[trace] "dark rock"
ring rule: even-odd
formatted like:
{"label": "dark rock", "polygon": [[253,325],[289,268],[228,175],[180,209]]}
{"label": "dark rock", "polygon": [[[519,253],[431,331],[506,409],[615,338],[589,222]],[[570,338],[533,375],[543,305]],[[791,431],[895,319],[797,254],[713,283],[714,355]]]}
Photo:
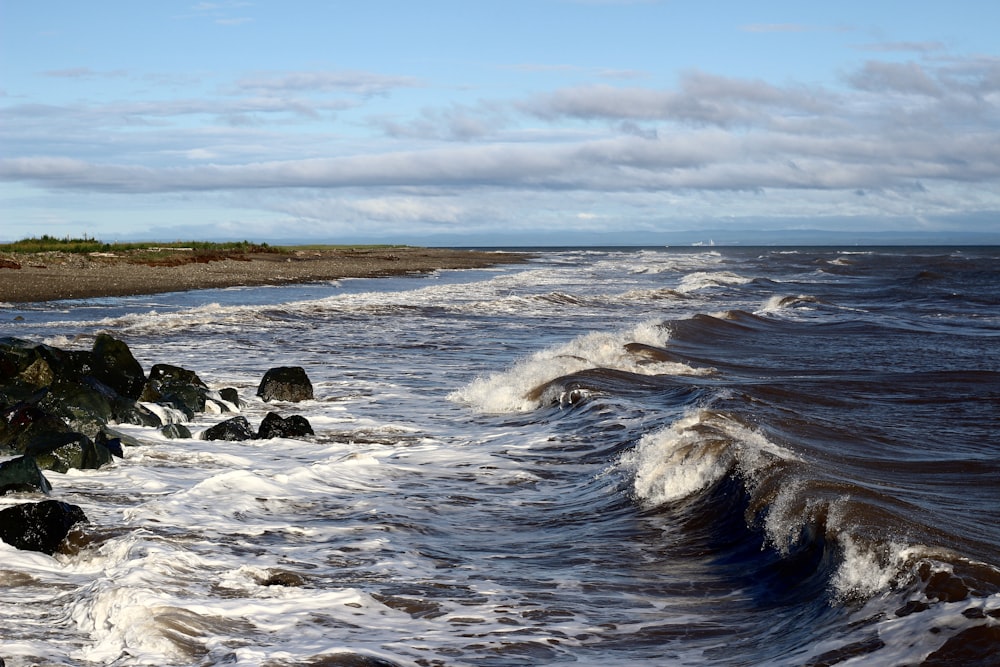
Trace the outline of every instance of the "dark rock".
{"label": "dark rock", "polygon": [[138,439],[124,432],[119,431],[112,427],[106,426],[102,431],[104,432],[107,438],[111,438],[118,441],[122,448],[127,447],[138,447],[143,445],[144,443]]}
{"label": "dark rock", "polygon": [[120,395],[112,388],[104,384],[95,378],[88,376],[79,381],[59,380],[52,384],[46,397],[39,402],[40,406],[67,420],[72,427],[94,437],[107,422],[127,423],[145,426],[161,426],[161,421],[157,415],[131,398]]}
{"label": "dark rock", "polygon": [[103,424],[111,421],[113,411],[112,404],[113,390],[93,380],[93,386],[76,381],[58,380],[51,385],[47,394],[39,403],[40,407],[65,420],[78,430],[88,430],[95,434]]}
{"label": "dark rock", "polygon": [[263,420],[258,430],[257,438],[261,439],[302,437],[308,435],[315,435],[311,425],[306,418],[299,415],[293,415],[287,418],[283,418],[275,412],[269,412]]}
{"label": "dark rock", "polygon": [[71,380],[78,381],[92,373],[92,351],[81,350],[77,351],[60,349],[45,345],[41,345],[38,349],[41,356],[51,367],[56,379]]}
{"label": "dark rock", "polygon": [[241,403],[238,392],[235,388],[224,388],[219,391],[220,398],[225,401],[237,407],[240,407]]}
{"label": "dark rock", "polygon": [[55,374],[48,362],[41,358],[37,358],[26,368],[18,375],[18,379],[30,386],[39,388],[49,386],[55,380]]}
{"label": "dark rock", "polygon": [[51,555],[55,552],[74,524],[89,521],[80,507],[55,500],[47,500],[42,502],[22,504],[0,510],[0,538],[6,543],[18,549],[36,551]]}
{"label": "dark rock", "polygon": [[56,379],[72,379],[77,380],[91,372],[92,353],[88,351],[66,351],[49,346],[11,337],[0,338],[0,382],[8,386],[11,382],[18,382],[37,388],[46,386]]}
{"label": "dark rock", "polygon": [[292,402],[298,402],[304,400],[310,400],[314,398],[312,385],[303,367],[278,367],[268,370],[258,387],[257,394],[266,402],[274,400]]}
{"label": "dark rock", "polygon": [[23,454],[32,440],[54,433],[67,433],[72,431],[63,419],[35,405],[20,403],[3,412],[3,423],[0,423],[0,446],[9,451]]}
{"label": "dark rock", "polygon": [[50,493],[51,485],[41,472],[34,458],[23,456],[0,462],[0,495],[15,492],[33,492]]}
{"label": "dark rock", "polygon": [[201,436],[202,440],[215,440],[242,441],[254,439],[255,435],[253,430],[246,418],[242,416],[237,416],[224,421],[211,427],[203,432]]}
{"label": "dark rock", "polygon": [[168,424],[161,429],[162,434],[169,439],[188,439],[192,438],[192,433],[185,425],[173,423],[175,424]]}
{"label": "dark rock", "polygon": [[143,401],[159,403],[173,407],[185,413],[188,419],[192,419],[195,413],[204,411],[208,388],[195,372],[179,367],[166,364],[156,364],[152,368],[139,398]]}
{"label": "dark rock", "polygon": [[121,439],[116,437],[110,437],[105,430],[101,430],[94,439],[95,447],[104,447],[112,456],[116,456],[120,458],[124,458],[124,453]]}
{"label": "dark rock", "polygon": [[114,390],[118,394],[135,400],[139,398],[146,380],[145,374],[141,366],[132,354],[126,343],[102,332],[97,337],[92,349],[91,362],[91,376]]}
{"label": "dark rock", "polygon": [[33,457],[41,469],[64,473],[71,469],[96,469],[112,461],[112,453],[106,446],[98,444],[82,433],[73,432],[41,434],[31,440],[24,451],[25,455]]}
{"label": "dark rock", "polygon": [[273,586],[300,587],[305,585],[306,581],[301,575],[287,570],[277,570],[271,569],[263,576],[256,577],[257,583],[263,586]]}
{"label": "dark rock", "polygon": [[2,337],[0,341],[0,382],[7,383],[13,380],[39,358],[35,350],[37,344],[13,337]]}

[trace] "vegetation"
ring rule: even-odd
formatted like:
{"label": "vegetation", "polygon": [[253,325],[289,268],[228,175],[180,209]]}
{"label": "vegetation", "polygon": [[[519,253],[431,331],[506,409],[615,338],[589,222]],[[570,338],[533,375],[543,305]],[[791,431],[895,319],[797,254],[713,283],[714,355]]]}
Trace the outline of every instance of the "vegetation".
{"label": "vegetation", "polygon": [[106,243],[86,235],[80,238],[59,238],[47,235],[43,235],[0,245],[0,252],[19,253],[32,253],[57,252],[87,254],[92,253],[133,253],[137,251],[160,252],[166,251],[185,252],[234,253],[279,252],[282,250],[272,248],[265,243],[259,244],[246,241],[218,243],[198,241],[162,243],[156,242]]}

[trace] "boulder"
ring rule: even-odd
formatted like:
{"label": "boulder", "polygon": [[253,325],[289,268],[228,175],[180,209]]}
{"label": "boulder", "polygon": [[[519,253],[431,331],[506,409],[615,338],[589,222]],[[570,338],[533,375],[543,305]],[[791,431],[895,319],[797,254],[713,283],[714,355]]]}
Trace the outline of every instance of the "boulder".
{"label": "boulder", "polygon": [[89,522],[83,511],[79,506],[53,500],[46,500],[40,502],[22,504],[0,510],[0,540],[18,549],[36,551],[51,555],[55,553],[74,524]]}
{"label": "boulder", "polygon": [[68,433],[72,431],[63,419],[35,405],[21,403],[5,410],[2,414],[3,420],[0,424],[0,447],[10,452],[23,454],[32,440],[54,434]]}
{"label": "boulder", "polygon": [[107,432],[102,429],[94,439],[95,446],[105,448],[112,456],[116,456],[120,458],[124,457],[123,445],[122,440],[118,437],[109,436]]}
{"label": "boulder", "polygon": [[55,374],[48,362],[41,358],[37,358],[26,368],[18,375],[18,379],[30,386],[38,388],[50,386],[55,378]]}
{"label": "boulder", "polygon": [[208,392],[208,388],[195,372],[180,367],[167,364],[156,364],[152,368],[140,395],[141,401],[160,403],[173,407],[185,413],[188,419],[192,419],[195,413],[204,411]]}
{"label": "boulder", "polygon": [[161,429],[161,434],[170,439],[188,439],[192,438],[192,433],[187,427],[181,424],[172,423],[165,426]]}
{"label": "boulder", "polygon": [[105,424],[110,422],[127,423],[145,426],[161,426],[161,421],[157,415],[131,398],[119,394],[113,389],[92,376],[85,376],[78,381],[68,380],[58,380],[49,387],[47,395],[39,402],[40,406],[67,420],[72,427],[91,436],[95,436]]}
{"label": "boulder", "polygon": [[238,408],[241,404],[238,392],[235,388],[224,388],[219,391],[220,398]]}
{"label": "boulder", "polygon": [[287,418],[283,418],[275,412],[269,412],[263,420],[258,430],[257,439],[286,438],[293,438],[314,435],[314,431],[306,418],[299,415],[293,415]]}
{"label": "boulder", "polygon": [[6,383],[15,378],[38,358],[34,350],[37,344],[13,337],[2,337],[0,341],[0,381]]}
{"label": "boulder", "polygon": [[141,366],[132,354],[127,344],[103,332],[97,336],[91,354],[91,375],[96,379],[120,395],[135,400],[139,398],[146,382],[146,376]]}
{"label": "boulder", "polygon": [[41,434],[30,441],[25,449],[24,454],[34,458],[41,469],[64,473],[71,469],[96,469],[112,461],[112,453],[106,445],[97,443],[84,434],[75,432]]}
{"label": "boulder", "polygon": [[[44,362],[48,369],[53,381],[58,379],[71,380],[78,380],[92,372],[92,352],[88,350],[65,350],[43,344],[31,344],[30,352],[34,363],[38,361]],[[47,372],[40,376],[47,381]],[[22,372],[29,371],[26,367]]]}
{"label": "boulder", "polygon": [[[107,426],[101,430],[106,438],[116,440],[118,444],[124,451],[124,447],[137,447],[142,446],[146,444],[137,438],[126,433],[109,426]],[[115,456],[123,456],[114,451]]]}
{"label": "boulder", "polygon": [[267,371],[258,388],[257,395],[267,402],[274,400],[290,402],[297,402],[314,398],[312,385],[303,367],[276,367]]}
{"label": "boulder", "polygon": [[77,366],[70,354],[54,348],[8,337],[0,339],[0,403],[11,405],[23,402],[35,404],[45,395],[47,388],[58,378],[70,375],[80,377]]}
{"label": "boulder", "polygon": [[242,416],[237,416],[224,421],[205,430],[201,435],[201,439],[206,440],[216,440],[239,441],[251,440],[255,438],[255,433],[246,418]]}
{"label": "boulder", "polygon": [[47,494],[51,491],[51,486],[40,470],[34,458],[25,456],[15,458],[0,462],[0,494],[4,494],[16,492],[39,492]]}

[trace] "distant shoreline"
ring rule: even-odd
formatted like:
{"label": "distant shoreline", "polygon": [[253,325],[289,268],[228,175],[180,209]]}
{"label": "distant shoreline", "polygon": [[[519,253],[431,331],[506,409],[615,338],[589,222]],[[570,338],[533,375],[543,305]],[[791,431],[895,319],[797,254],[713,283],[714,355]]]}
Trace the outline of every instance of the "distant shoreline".
{"label": "distant shoreline", "polygon": [[167,265],[153,265],[133,262],[128,256],[111,253],[76,254],[59,252],[0,254],[0,302],[21,303],[74,299],[126,296],[216,288],[319,282],[347,278],[364,278],[430,272],[435,270],[481,268],[527,261],[532,255],[526,252],[494,252],[460,249],[403,247],[370,247],[322,249],[304,247],[300,249],[291,248],[281,252],[257,252],[239,256]]}

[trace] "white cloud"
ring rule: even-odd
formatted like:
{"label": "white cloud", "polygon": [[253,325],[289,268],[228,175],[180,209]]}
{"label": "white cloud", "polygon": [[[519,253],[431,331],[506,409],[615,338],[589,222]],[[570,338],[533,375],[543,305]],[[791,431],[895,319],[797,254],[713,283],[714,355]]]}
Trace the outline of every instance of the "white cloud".
{"label": "white cloud", "polygon": [[791,113],[814,113],[829,109],[835,104],[833,94],[796,87],[780,88],[759,80],[744,80],[693,71],[683,75],[679,90],[611,86],[603,84],[560,89],[548,94],[540,95],[522,104],[522,109],[549,121],[562,117],[585,119],[680,121],[724,126],[743,123],[750,123],[778,112]]}
{"label": "white cloud", "polygon": [[894,92],[939,97],[944,93],[944,89],[919,64],[912,62],[900,63],[868,61],[861,71],[855,73],[849,78],[849,82],[859,89],[876,92]]}
{"label": "white cloud", "polygon": [[103,72],[93,70],[88,67],[74,67],[64,69],[54,70],[50,70],[42,72],[44,76],[57,78],[70,79],[86,79],[109,78],[115,78],[127,76],[127,72],[123,69],[119,69]]}
{"label": "white cloud", "polygon": [[861,50],[884,52],[914,52],[923,54],[927,54],[945,50],[946,46],[944,43],[937,41],[915,42],[911,41],[905,42],[900,42],[884,42],[863,44],[856,47]]}
{"label": "white cloud", "polygon": [[316,93],[321,92],[345,92],[362,95],[384,94],[394,89],[416,87],[423,85],[419,80],[413,77],[385,75],[363,71],[299,71],[297,72],[262,73],[238,79],[235,83],[231,92],[238,94],[252,93],[269,95],[296,92]]}
{"label": "white cloud", "polygon": [[[411,112],[366,111],[380,93],[424,84],[412,78],[343,71],[282,72],[247,75],[215,96],[65,106],[16,104],[2,108],[0,180],[55,191],[146,197],[231,197],[237,206],[315,222],[336,219],[394,226],[417,224],[445,227],[476,223],[530,226],[560,218],[580,223],[650,225],[671,215],[708,216],[722,211],[761,215],[948,215],[1000,208],[1000,59],[983,57],[913,62],[869,61],[844,77],[847,88],[811,87],[688,71],[674,88],[599,84],[560,88],[522,99],[448,103]],[[334,125],[335,115],[351,117]]]}

